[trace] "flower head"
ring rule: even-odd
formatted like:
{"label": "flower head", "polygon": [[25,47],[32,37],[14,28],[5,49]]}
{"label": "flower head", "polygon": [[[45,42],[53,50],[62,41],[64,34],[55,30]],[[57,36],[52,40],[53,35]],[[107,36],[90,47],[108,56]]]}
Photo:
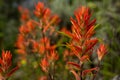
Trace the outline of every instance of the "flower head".
{"label": "flower head", "polygon": [[107,49],[105,45],[103,44],[101,44],[99,48],[97,50],[98,58],[100,62],[104,56],[107,52]]}
{"label": "flower head", "polygon": [[46,60],[48,59],[44,57],[41,61],[40,65],[42,69],[44,72],[48,72],[49,64],[48,60]]}
{"label": "flower head", "polygon": [[12,53],[11,55],[10,51],[4,51],[3,49],[2,53],[2,57],[0,59],[0,73],[2,77],[7,78],[13,74],[17,69],[18,71],[18,66],[9,71],[10,66],[11,68],[12,62]]}
{"label": "flower head", "polygon": [[0,59],[0,64],[2,68],[3,72],[4,71],[8,70],[11,65],[12,56],[10,52],[11,51],[4,51],[3,49],[2,53],[2,57]]}
{"label": "flower head", "polygon": [[[95,68],[87,69],[83,71],[84,67],[85,69],[84,65],[87,65],[83,63],[90,61],[91,55],[94,51],[94,47],[98,42],[98,38],[94,38],[92,37],[95,32],[95,27],[94,25],[96,21],[96,19],[91,20],[90,17],[91,19],[91,12],[89,8],[84,6],[83,6],[79,8],[75,11],[75,18],[77,19],[72,18],[70,19],[72,24],[71,29],[72,29],[71,32],[66,30],[63,30],[64,33],[68,35],[67,36],[71,38],[72,40],[68,43],[66,45],[74,54],[77,57],[78,61],[79,62],[75,61],[77,62],[68,62],[68,64],[70,64],[75,67],[78,68],[78,72],[76,72],[72,69],[70,68],[72,73],[73,73],[76,78],[76,80],[80,80],[79,77],[80,75],[82,79],[82,76],[92,72],[93,71],[98,71],[98,68]],[[106,48],[104,44],[100,45],[100,46],[97,51],[98,55],[98,58],[101,62],[101,60],[106,53]]]}
{"label": "flower head", "polygon": [[22,8],[24,7],[19,6],[18,9],[21,15],[21,21],[25,22],[26,21],[29,19],[29,10],[27,9]]}

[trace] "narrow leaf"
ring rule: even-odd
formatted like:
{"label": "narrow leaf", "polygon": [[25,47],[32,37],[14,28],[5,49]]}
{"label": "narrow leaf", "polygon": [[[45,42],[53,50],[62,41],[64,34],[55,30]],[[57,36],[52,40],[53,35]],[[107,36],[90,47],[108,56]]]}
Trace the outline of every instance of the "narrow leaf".
{"label": "narrow leaf", "polygon": [[71,70],[71,71],[75,77],[76,79],[77,80],[81,80],[78,74],[73,70]]}
{"label": "narrow leaf", "polygon": [[80,65],[76,63],[72,62],[68,62],[66,63],[74,66],[79,69],[80,69]]}
{"label": "narrow leaf", "polygon": [[91,71],[98,71],[98,69],[100,68],[96,67],[94,68],[93,68],[82,71],[82,76],[86,76],[88,74],[93,72]]}
{"label": "narrow leaf", "polygon": [[6,77],[10,77],[15,71],[19,69],[19,67],[17,65],[16,67],[12,69],[9,73],[6,74]]}

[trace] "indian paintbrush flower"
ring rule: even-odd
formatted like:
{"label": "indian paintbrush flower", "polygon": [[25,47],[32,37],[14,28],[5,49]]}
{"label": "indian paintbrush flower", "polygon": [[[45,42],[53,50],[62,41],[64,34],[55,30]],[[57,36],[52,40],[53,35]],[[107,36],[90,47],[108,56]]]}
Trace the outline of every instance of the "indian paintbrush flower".
{"label": "indian paintbrush flower", "polygon": [[101,61],[103,57],[104,57],[107,52],[107,47],[103,44],[101,44],[97,50],[98,58],[99,61]]}
{"label": "indian paintbrush flower", "polygon": [[18,66],[17,66],[14,68],[10,70],[9,70],[12,64],[12,53],[11,55],[10,51],[4,51],[3,49],[2,53],[2,57],[0,57],[0,73],[2,77],[6,80],[8,78],[17,70],[18,70]]}
{"label": "indian paintbrush flower", "polygon": [[[78,58],[78,62],[67,62],[67,64],[71,64],[69,65],[76,67],[78,71],[77,72],[73,69],[70,68],[71,71],[74,75],[76,79],[77,80],[81,80],[85,79],[86,75],[90,73],[95,74],[93,73],[94,71],[98,72],[100,66],[99,66],[92,68],[88,69],[84,69],[85,62],[89,62],[90,60],[91,55],[92,55],[94,50],[94,46],[98,43],[98,38],[94,38],[92,37],[95,32],[95,27],[94,25],[96,21],[96,19],[91,20],[91,18],[90,20],[92,14],[91,13],[90,9],[87,7],[81,6],[83,7],[78,8],[75,12],[75,18],[77,19],[70,18],[72,25],[71,27],[72,31],[71,32],[66,30],[63,30],[64,34],[71,38],[71,41],[65,45],[67,46],[67,47],[71,49],[72,53],[74,53],[74,55]],[[101,62],[101,60],[106,53],[107,51],[106,52],[106,48],[103,43],[102,46],[101,44],[97,51],[99,61],[100,60]],[[94,78],[96,76],[93,76],[93,80]],[[99,65],[99,62],[98,63]]]}

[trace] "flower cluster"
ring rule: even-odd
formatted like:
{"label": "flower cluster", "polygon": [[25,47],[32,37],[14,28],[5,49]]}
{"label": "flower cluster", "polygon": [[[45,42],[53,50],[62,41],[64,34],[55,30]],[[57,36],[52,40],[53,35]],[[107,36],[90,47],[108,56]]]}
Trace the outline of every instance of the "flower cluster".
{"label": "flower cluster", "polygon": [[[74,54],[78,59],[78,63],[77,61],[75,62],[69,62],[67,63],[73,66],[78,70],[77,72],[72,68],[70,68],[72,73],[75,75],[76,79],[77,80],[81,80],[85,79],[85,76],[90,73],[93,73],[94,75],[94,71],[98,71],[100,66],[97,66],[93,68],[89,69],[84,68],[85,64],[85,62],[89,62],[90,58],[91,57],[94,50],[94,46],[98,43],[98,39],[91,36],[93,36],[95,32],[95,27],[94,25],[96,21],[96,19],[91,20],[91,18],[90,20],[92,14],[91,13],[89,9],[89,8],[83,6],[79,8],[75,11],[75,15],[76,19],[71,18],[70,20],[71,20],[72,25],[71,29],[72,27],[72,32],[71,32],[67,30],[63,30],[64,33],[71,38],[71,42],[67,43],[66,46],[71,49],[72,53],[74,53]],[[97,51],[99,62],[98,61],[98,65],[99,63],[103,58],[103,57],[106,53],[107,52],[106,47],[104,44],[101,44]],[[93,77],[94,79],[94,76]]]}
{"label": "flower cluster", "polygon": [[[45,75],[41,75],[44,76],[39,78],[41,80],[54,80],[56,65],[55,63],[59,58],[56,47],[57,49],[59,42],[57,45],[52,43],[51,42],[51,36],[56,36],[55,29],[56,25],[60,22],[60,20],[58,16],[52,14],[50,9],[45,7],[43,3],[39,2],[35,5],[35,9],[34,12],[35,18],[31,18],[30,15],[29,10],[19,7],[19,10],[21,14],[21,18],[22,24],[19,29],[19,33],[16,44],[17,50],[16,50],[21,56],[22,54],[22,59],[26,59],[27,65],[31,65],[32,61],[30,58],[34,58],[36,60],[37,66],[39,65],[42,72],[44,72]],[[107,48],[104,44],[100,44],[99,48],[97,50],[98,60],[98,64],[93,67],[90,67],[87,63],[92,64],[90,63],[94,64],[94,62],[89,63],[91,58],[92,58],[92,54],[96,51],[95,49],[95,45],[99,42],[98,38],[94,37],[93,36],[95,32],[95,25],[96,19],[91,20],[91,12],[89,9],[89,8],[82,6],[75,11],[75,19],[71,17],[70,20],[72,24],[71,29],[71,31],[64,29],[62,31],[64,34],[71,38],[70,42],[64,45],[70,49],[68,51],[65,47],[64,55],[64,59],[67,63],[69,66],[70,71],[73,73],[76,79],[77,80],[83,80],[87,79],[87,75],[91,73],[94,75],[90,79],[94,80],[96,76],[96,75],[100,69],[100,63],[104,56],[107,52]],[[11,64],[10,60],[7,63],[6,61],[7,66],[5,65],[1,62],[2,66],[5,71],[8,69]],[[70,56],[74,56],[74,58],[69,61],[68,57]],[[10,57],[6,57],[9,59],[11,59],[11,55],[8,56]]]}
{"label": "flower cluster", "polygon": [[[31,52],[39,52],[40,54],[43,53],[44,49],[45,51],[44,46],[44,42],[45,44],[47,40],[48,42],[47,38],[48,39],[47,37],[53,34],[54,30],[55,30],[55,26],[60,20],[58,16],[56,15],[51,14],[51,12],[49,8],[45,8],[43,3],[39,2],[38,1],[38,5],[37,3],[35,7],[34,13],[38,19],[38,20],[31,19],[29,15],[30,15],[29,12],[29,10],[25,9],[24,9],[21,7],[19,7],[19,10],[21,14],[21,17],[23,24],[20,26],[19,31],[20,32],[18,36],[17,43],[16,41],[17,52],[21,54],[27,54]],[[30,52],[29,48],[30,49],[32,50]],[[27,49],[28,47],[29,49]]]}
{"label": "flower cluster", "polygon": [[[37,64],[38,62],[40,66],[42,70],[42,71],[48,74],[48,76],[50,75],[52,76],[50,71],[52,71],[54,66],[55,66],[54,64],[57,59],[58,61],[58,55],[56,49],[56,45],[54,44],[51,45],[51,40],[50,36],[52,35],[53,36],[55,32],[55,27],[59,22],[60,20],[58,16],[56,15],[51,14],[51,10],[50,9],[45,7],[43,3],[39,2],[35,5],[34,16],[35,14],[35,20],[33,17],[33,20],[30,16],[29,10],[25,9],[21,7],[19,7],[19,12],[20,10],[21,16],[22,24],[19,29],[19,33],[16,44],[17,49],[16,52],[23,56],[22,57],[21,59],[25,59],[27,63],[30,63],[28,56],[32,56],[33,57],[35,58],[36,61],[36,58],[38,58],[37,60]],[[36,57],[33,56],[38,56]]]}

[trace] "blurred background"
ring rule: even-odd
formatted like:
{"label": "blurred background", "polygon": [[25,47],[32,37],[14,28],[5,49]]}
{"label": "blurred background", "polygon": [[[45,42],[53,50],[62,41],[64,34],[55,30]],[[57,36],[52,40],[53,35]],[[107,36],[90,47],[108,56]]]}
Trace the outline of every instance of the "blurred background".
{"label": "blurred background", "polygon": [[[24,7],[29,9],[32,12],[34,9],[34,5],[39,1],[44,2],[46,6],[50,8],[52,12],[59,15],[61,19],[59,26],[61,28],[65,25],[68,29],[71,24],[70,23],[70,16],[73,16],[74,14],[74,10],[78,7],[83,5],[91,8],[93,15],[92,13],[92,18],[96,18],[97,20],[96,24],[99,24],[99,26],[96,30],[96,37],[103,39],[108,46],[108,53],[106,57],[104,59],[102,63],[102,66],[100,74],[102,77],[102,79],[100,80],[110,80],[114,77],[118,75],[120,75],[120,0],[0,0],[0,50],[4,49],[6,50],[10,50],[12,53],[14,58],[16,58],[17,56],[17,54],[15,52],[15,44],[18,32],[18,29],[21,24],[20,21],[20,15],[18,11],[18,6],[20,5]],[[11,79],[10,77],[10,80],[30,80],[28,79],[15,79],[14,76],[16,75],[13,75]],[[13,64],[13,65],[17,63],[18,62],[14,59]],[[63,80],[68,80],[64,78]]]}

